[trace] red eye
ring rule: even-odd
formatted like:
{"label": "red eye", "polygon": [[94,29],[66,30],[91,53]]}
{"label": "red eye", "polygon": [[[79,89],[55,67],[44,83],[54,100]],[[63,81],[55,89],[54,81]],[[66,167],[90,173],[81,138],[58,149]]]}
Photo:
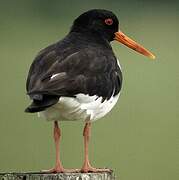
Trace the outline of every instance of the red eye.
{"label": "red eye", "polygon": [[107,18],[106,20],[105,18],[105,24],[108,25],[112,25],[113,24],[113,20],[111,18]]}

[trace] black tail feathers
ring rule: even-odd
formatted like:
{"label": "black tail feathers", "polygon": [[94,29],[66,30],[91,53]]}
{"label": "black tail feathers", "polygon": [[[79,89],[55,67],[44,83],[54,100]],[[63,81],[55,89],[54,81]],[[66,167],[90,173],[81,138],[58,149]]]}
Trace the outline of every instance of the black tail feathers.
{"label": "black tail feathers", "polygon": [[35,113],[38,112],[43,111],[47,108],[57,103],[59,99],[59,97],[57,96],[49,96],[45,95],[47,96],[44,95],[42,99],[43,100],[37,100],[33,99],[33,101],[30,106],[28,106],[25,110],[25,112],[31,113]]}

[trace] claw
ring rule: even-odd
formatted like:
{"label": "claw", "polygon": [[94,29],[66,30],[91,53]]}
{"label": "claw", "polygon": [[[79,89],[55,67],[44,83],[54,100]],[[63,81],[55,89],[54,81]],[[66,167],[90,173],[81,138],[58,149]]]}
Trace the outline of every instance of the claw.
{"label": "claw", "polygon": [[65,171],[66,170],[62,167],[54,167],[54,168],[47,170],[42,170],[42,172],[47,173],[64,173]]}
{"label": "claw", "polygon": [[85,164],[84,164],[81,170],[82,173],[95,172],[93,173],[102,172],[111,172],[111,169],[103,168],[95,168],[90,165],[89,162]]}
{"label": "claw", "polygon": [[57,167],[47,170],[42,170],[42,172],[47,173],[79,173],[80,171],[80,169],[65,169],[61,167]]}

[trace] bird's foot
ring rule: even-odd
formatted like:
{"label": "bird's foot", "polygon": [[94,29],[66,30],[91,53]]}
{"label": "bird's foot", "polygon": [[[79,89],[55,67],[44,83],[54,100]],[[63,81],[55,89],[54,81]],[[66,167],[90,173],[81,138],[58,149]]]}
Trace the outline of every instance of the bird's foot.
{"label": "bird's foot", "polygon": [[42,172],[47,173],[61,173],[66,172],[66,168],[65,170],[60,162],[59,162],[57,163],[56,163],[55,167],[51,169],[46,170],[42,170]]}
{"label": "bird's foot", "polygon": [[47,173],[62,173],[66,172],[66,168],[65,170],[62,166],[55,166],[54,168],[46,170],[42,170],[42,172]]}
{"label": "bird's foot", "polygon": [[42,170],[42,172],[47,173],[76,173],[80,172],[80,169],[64,169],[63,167],[59,167],[57,166],[53,168],[48,170]]}
{"label": "bird's foot", "polygon": [[95,168],[93,167],[88,163],[84,165],[83,166],[80,171],[83,173],[94,172],[94,173],[99,172],[111,172],[111,169],[103,168]]}

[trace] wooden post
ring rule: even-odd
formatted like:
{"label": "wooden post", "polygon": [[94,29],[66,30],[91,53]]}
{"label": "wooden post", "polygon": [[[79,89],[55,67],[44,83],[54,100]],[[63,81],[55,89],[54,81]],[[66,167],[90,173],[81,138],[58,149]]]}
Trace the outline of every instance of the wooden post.
{"label": "wooden post", "polygon": [[24,172],[22,173],[0,173],[0,180],[115,180],[115,178],[113,172],[109,172],[93,173],[56,173],[58,174],[52,173],[54,174],[50,173],[30,172]]}

